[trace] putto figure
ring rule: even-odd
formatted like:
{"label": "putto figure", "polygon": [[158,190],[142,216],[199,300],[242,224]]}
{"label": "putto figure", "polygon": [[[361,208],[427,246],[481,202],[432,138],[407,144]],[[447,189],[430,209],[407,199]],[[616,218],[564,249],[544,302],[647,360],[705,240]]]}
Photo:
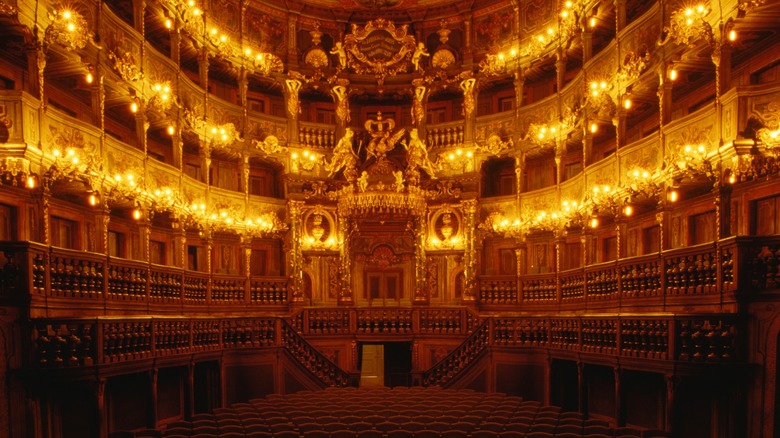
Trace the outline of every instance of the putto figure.
{"label": "putto figure", "polygon": [[426,50],[423,42],[419,42],[412,56],[412,63],[414,67],[414,71],[420,71],[420,61],[423,56],[431,56]]}

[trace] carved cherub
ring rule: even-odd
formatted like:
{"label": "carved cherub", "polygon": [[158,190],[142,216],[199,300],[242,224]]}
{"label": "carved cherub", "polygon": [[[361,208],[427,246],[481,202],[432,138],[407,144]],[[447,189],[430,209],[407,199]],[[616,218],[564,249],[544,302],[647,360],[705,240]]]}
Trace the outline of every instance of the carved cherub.
{"label": "carved cherub", "polygon": [[403,182],[404,184],[403,172],[400,170],[396,171],[394,171],[393,174],[395,178],[395,188],[397,192],[399,192],[403,191],[404,187]]}
{"label": "carved cherub", "polygon": [[368,186],[368,175],[367,171],[363,171],[361,175],[357,180],[357,182],[358,188],[360,192],[365,192]]}
{"label": "carved cherub", "polygon": [[339,66],[342,70],[346,68],[347,56],[346,51],[343,46],[342,42],[336,42],[334,48],[328,53],[337,55],[338,59]]}
{"label": "carved cherub", "polygon": [[426,56],[431,56],[426,50],[423,42],[419,42],[412,56],[412,63],[414,67],[414,71],[419,71],[420,67],[419,62],[420,64],[421,57]]}

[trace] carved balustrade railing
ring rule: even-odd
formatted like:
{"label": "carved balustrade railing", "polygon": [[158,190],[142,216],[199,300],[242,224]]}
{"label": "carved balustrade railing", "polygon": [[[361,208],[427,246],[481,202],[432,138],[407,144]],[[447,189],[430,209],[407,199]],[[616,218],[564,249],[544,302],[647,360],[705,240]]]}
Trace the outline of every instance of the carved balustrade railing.
{"label": "carved balustrade railing", "polygon": [[28,361],[33,368],[68,368],[121,363],[140,360],[180,356],[185,357],[201,352],[236,349],[282,346],[276,337],[282,320],[275,318],[176,318],[139,317],[133,318],[53,319],[32,319]]}
{"label": "carved balustrade railing", "polygon": [[464,142],[464,127],[462,121],[433,125],[429,125],[427,129],[427,146],[430,148],[438,148],[443,149],[461,147]]}
{"label": "carved balustrade railing", "polygon": [[306,308],[289,319],[291,325],[300,333],[306,336],[337,335],[349,335],[353,336],[406,334],[423,335],[457,335],[462,336],[470,333],[479,322],[479,316],[465,307],[419,307],[409,308],[387,307],[374,307],[370,308]]}
{"label": "carved balustrade railing", "polygon": [[744,294],[759,290],[780,288],[780,237],[751,237],[741,236],[728,238],[714,242],[612,261],[554,273],[524,275],[519,278],[513,275],[479,276],[479,305],[484,308],[515,307],[532,310],[548,309],[559,306],[572,309],[583,308],[617,309],[626,306],[633,307],[650,303],[661,303],[666,305],[735,303],[738,298],[737,293]]}
{"label": "carved balustrade railing", "polygon": [[744,352],[738,348],[746,321],[733,314],[710,314],[697,316],[563,317],[548,318],[538,317],[507,317],[497,316],[486,319],[463,343],[444,359],[423,374],[423,385],[438,385],[445,384],[460,372],[475,362],[479,355],[489,347],[508,348],[526,348],[571,351],[599,356],[628,357],[655,360],[709,364],[724,363],[737,363],[744,360]]}
{"label": "carved balustrade railing", "polygon": [[288,303],[288,279],[283,277],[253,277],[217,275],[108,256],[100,254],[46,246],[31,242],[0,242],[0,250],[7,256],[6,266],[0,272],[4,289],[12,290],[16,298],[29,296],[31,317],[73,314],[73,309],[78,309],[79,315],[91,314],[98,316],[112,310],[125,309],[154,311],[156,306],[165,311],[186,306],[188,310],[209,312],[212,304],[230,307],[232,311],[239,311],[249,304],[262,307],[286,307]]}
{"label": "carved balustrade railing", "polygon": [[517,286],[517,282],[513,276],[481,276],[479,279],[479,296],[480,302],[488,304],[516,304],[518,301]]}
{"label": "carved balustrade railing", "polygon": [[281,345],[305,368],[328,386],[336,386],[341,387],[350,386],[354,380],[352,376],[340,368],[307,342],[295,329],[292,325],[280,319]]}
{"label": "carved balustrade railing", "polygon": [[480,324],[469,337],[443,359],[422,374],[422,386],[440,385],[446,383],[454,377],[461,371],[475,361],[478,356],[486,349],[490,342],[490,319]]}
{"label": "carved balustrade railing", "polygon": [[301,147],[317,150],[320,150],[324,152],[329,151],[333,148],[336,143],[335,132],[333,125],[323,124],[317,124],[305,122],[301,122],[298,135],[298,142]]}
{"label": "carved balustrade railing", "polygon": [[76,368],[178,357],[188,361],[194,355],[205,352],[252,348],[281,347],[326,386],[346,386],[355,381],[349,373],[342,370],[313,347],[291,326],[281,318],[142,318],[113,319],[103,318],[81,320],[55,319],[32,319],[27,363],[31,368],[42,369]]}

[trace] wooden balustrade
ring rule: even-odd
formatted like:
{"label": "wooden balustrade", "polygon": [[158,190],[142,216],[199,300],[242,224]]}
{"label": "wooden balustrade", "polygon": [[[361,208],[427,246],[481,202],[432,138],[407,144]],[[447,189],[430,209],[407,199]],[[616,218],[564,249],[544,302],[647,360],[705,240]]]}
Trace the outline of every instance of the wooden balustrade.
{"label": "wooden balustrade", "polygon": [[479,284],[480,302],[487,304],[515,304],[518,302],[517,283],[514,276],[483,276],[479,278]]}
{"label": "wooden balustrade", "polygon": [[422,375],[422,382],[423,386],[439,385],[448,381],[473,362],[486,348],[489,344],[490,340],[490,324],[491,320],[486,320],[476,328],[472,334],[463,342],[443,359],[432,367]]}
{"label": "wooden balustrade", "polygon": [[342,370],[325,356],[307,342],[291,325],[281,319],[281,340],[282,344],[286,349],[300,364],[328,386],[336,386],[341,387],[350,386],[352,379],[348,372]]}
{"label": "wooden balustrade", "polygon": [[139,360],[163,358],[180,355],[184,357],[195,353],[207,351],[278,346],[275,335],[279,318],[201,318],[197,319],[181,318],[162,318],[143,317],[139,318],[104,318],[77,320],[32,319],[32,334],[29,357],[33,368],[46,368],[82,367],[100,364],[122,363]]}
{"label": "wooden balustrade", "polygon": [[618,260],[555,273],[525,275],[518,278],[512,275],[496,276],[480,276],[479,281],[479,305],[485,307],[516,307],[533,310],[549,309],[553,305],[566,305],[570,308],[618,309],[623,306],[638,306],[655,302],[661,305],[683,305],[695,298],[697,304],[735,303],[738,292],[743,294],[758,290],[780,288],[780,238],[757,238],[740,236],[724,239],[716,243],[711,243]]}
{"label": "wooden balustrade", "polygon": [[476,360],[480,353],[489,347],[512,348],[539,348],[571,351],[609,357],[630,357],[654,360],[709,363],[734,363],[744,360],[743,353],[734,349],[739,343],[734,340],[746,322],[731,314],[714,314],[716,315],[652,317],[571,317],[567,318],[517,317],[491,317],[486,320],[456,349],[445,358],[423,374],[423,385],[439,385],[445,383]]}
{"label": "wooden balustrade", "polygon": [[170,311],[172,306],[187,305],[189,311],[199,308],[208,313],[210,304],[233,305],[288,306],[288,279],[284,277],[258,277],[211,275],[206,273],[86,252],[46,246],[31,242],[0,242],[0,250],[7,254],[9,267],[14,268],[0,273],[4,282],[13,283],[22,295],[30,294],[31,316],[36,317],[50,310],[66,313],[75,308],[80,309],[79,315],[83,316],[85,311],[92,311],[95,316],[103,315],[106,309],[119,309],[116,305],[110,306],[110,302],[130,302],[148,305],[150,314],[158,304],[161,310]]}
{"label": "wooden balustrade", "polygon": [[372,308],[307,308],[290,318],[290,324],[299,332],[307,336],[334,335],[378,335],[397,334],[434,335],[464,335],[470,333],[479,322],[479,316],[464,307],[428,307],[420,308],[374,307]]}

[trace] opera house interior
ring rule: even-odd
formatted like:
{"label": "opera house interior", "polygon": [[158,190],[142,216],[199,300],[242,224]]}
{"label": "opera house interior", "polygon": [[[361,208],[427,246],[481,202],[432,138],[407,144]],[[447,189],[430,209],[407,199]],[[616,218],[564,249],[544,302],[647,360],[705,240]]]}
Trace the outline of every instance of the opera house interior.
{"label": "opera house interior", "polygon": [[13,438],[246,437],[765,437],[780,436],[780,180],[780,2],[767,0],[221,0],[0,0],[0,435]]}

